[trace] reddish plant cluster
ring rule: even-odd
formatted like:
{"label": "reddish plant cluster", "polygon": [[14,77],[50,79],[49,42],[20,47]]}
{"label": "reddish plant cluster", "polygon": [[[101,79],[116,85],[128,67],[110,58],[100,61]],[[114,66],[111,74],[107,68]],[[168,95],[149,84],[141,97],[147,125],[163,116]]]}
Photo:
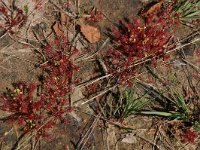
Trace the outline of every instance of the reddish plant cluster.
{"label": "reddish plant cluster", "polygon": [[111,72],[119,73],[122,80],[126,79],[133,74],[134,74],[134,67],[133,69],[134,64],[140,60],[142,60],[147,58],[151,58],[152,62],[156,60],[157,56],[165,56],[165,45],[168,41],[170,36],[168,30],[167,32],[166,23],[164,19],[160,18],[154,19],[153,16],[149,16],[149,17],[146,21],[146,23],[143,23],[141,19],[137,18],[133,22],[127,23],[120,21],[119,27],[115,27],[112,32],[112,36],[114,41],[114,46],[108,50],[108,54],[111,60],[110,61],[113,65],[117,67],[117,68],[113,67],[115,68],[110,67]]}
{"label": "reddish plant cluster", "polygon": [[[73,111],[70,98],[70,92],[72,92],[72,87],[76,82],[73,78],[74,73],[78,70],[78,67],[72,63],[73,56],[77,53],[77,49],[70,45],[66,37],[64,36],[59,39],[55,39],[52,45],[46,42],[42,49],[43,61],[40,67],[44,72],[42,76],[42,89],[39,94],[39,96],[34,93],[36,90],[36,84],[31,84],[19,83],[14,86],[14,90],[7,90],[9,91],[0,97],[0,109],[12,113],[12,114],[8,119],[13,122],[14,120],[20,124],[24,125],[24,131],[28,132],[34,129],[38,129],[38,132],[41,136],[45,130],[50,128],[62,120],[66,113]],[[118,27],[114,28],[111,34],[113,39],[113,46],[108,51],[108,62],[107,62],[110,73],[114,74],[120,84],[124,82],[129,83],[129,79],[140,72],[140,68],[135,65],[148,59],[151,64],[156,64],[158,58],[165,58],[169,56],[165,54],[166,47],[165,46],[170,38],[170,34],[168,31],[167,23],[178,23],[174,20],[171,20],[170,12],[172,11],[172,4],[164,11],[159,12],[155,15],[148,15],[145,21],[139,18],[134,19],[132,22],[125,22],[121,21]],[[21,24],[27,17],[22,10],[17,9],[14,15],[4,6],[0,6],[0,12],[2,14],[5,21],[2,27],[8,31],[11,31],[13,27]],[[103,19],[103,14],[95,8],[89,12],[90,17],[86,18],[87,21],[98,22]],[[194,143],[197,134],[189,129],[183,134],[183,142],[189,142]],[[98,92],[99,86],[95,83],[87,86],[86,89],[90,95]],[[42,0],[34,0],[36,4],[35,10],[40,8]],[[49,118],[55,118],[50,120],[48,121]]]}
{"label": "reddish plant cluster", "polygon": [[92,83],[94,84],[91,84],[87,86],[86,85],[86,89],[88,93],[87,95],[89,95],[97,93],[97,92],[99,88],[97,84],[96,83]]}
{"label": "reddish plant cluster", "polygon": [[190,143],[195,144],[195,140],[197,137],[198,136],[196,132],[192,131],[189,129],[187,129],[185,133],[182,135],[183,141],[183,143],[188,143],[189,142]]}
{"label": "reddish plant cluster", "polygon": [[93,8],[89,13],[90,16],[85,19],[88,21],[95,22],[99,22],[103,20],[103,16],[102,12],[95,8]]}
{"label": "reddish plant cluster", "polygon": [[[29,131],[33,129],[38,129],[38,135],[45,135],[45,131],[61,121],[65,114],[72,111],[72,108],[70,104],[70,99],[69,94],[72,90],[72,85],[76,83],[73,80],[73,74],[78,68],[72,63],[71,58],[75,53],[74,51],[78,51],[74,48],[70,53],[69,48],[67,40],[63,37],[62,41],[56,40],[55,41],[53,46],[46,44],[43,49],[43,54],[46,58],[46,62],[40,66],[44,71],[41,88],[39,95],[34,94],[36,87],[36,85],[32,84],[27,85],[23,83],[16,84],[16,85],[13,91],[9,90],[8,92],[1,96],[0,102],[3,104],[0,107],[1,110],[13,113],[9,118],[9,120],[14,121],[16,120],[19,124],[25,125],[23,132],[24,131]],[[46,122],[47,119],[53,117],[52,119]]]}
{"label": "reddish plant cluster", "polygon": [[21,125],[24,125],[24,131],[29,131],[29,130],[34,128],[38,128],[40,123],[41,123],[42,117],[42,115],[37,111],[40,110],[41,110],[43,106],[42,104],[43,104],[42,100],[36,100],[36,95],[34,94],[36,87],[36,85],[32,83],[28,85],[27,85],[24,83],[18,83],[14,85],[14,89],[13,90],[9,89],[6,94],[5,92],[1,97],[0,100],[1,104],[0,109],[4,111],[6,111],[12,113],[8,118],[9,121],[12,122],[16,122]]}
{"label": "reddish plant cluster", "polygon": [[[173,11],[174,7],[174,5],[177,3],[174,1],[172,2],[170,2],[167,4],[168,5],[163,8],[165,9],[159,9],[155,11],[154,17],[155,17],[165,20],[167,24],[168,27],[169,25],[169,27],[175,24],[179,24],[181,23],[180,18],[180,14],[177,14],[179,13]],[[150,16],[146,16],[147,18]]]}
{"label": "reddish plant cluster", "polygon": [[1,17],[3,18],[2,23],[1,21],[0,28],[6,29],[4,30],[8,31],[12,33],[12,31],[13,33],[12,28],[19,25],[24,22],[27,18],[27,16],[28,15],[24,14],[23,10],[22,10],[18,8],[17,8],[14,10],[8,9],[8,7],[6,6],[2,6],[4,5],[0,6],[0,12],[2,15]]}
{"label": "reddish plant cluster", "polygon": [[58,49],[58,47],[54,47],[54,48],[47,44],[44,49],[45,56],[47,56],[47,63],[41,66],[42,70],[43,68],[47,74],[44,77],[43,85],[44,91],[42,94],[42,99],[44,99],[46,103],[46,109],[48,109],[48,112],[59,117],[61,117],[63,113],[67,111],[70,104],[69,103],[68,95],[71,91],[73,87],[71,87],[74,82],[72,78],[74,73],[78,68],[74,65],[73,64],[71,60],[71,54],[66,52],[64,49]]}

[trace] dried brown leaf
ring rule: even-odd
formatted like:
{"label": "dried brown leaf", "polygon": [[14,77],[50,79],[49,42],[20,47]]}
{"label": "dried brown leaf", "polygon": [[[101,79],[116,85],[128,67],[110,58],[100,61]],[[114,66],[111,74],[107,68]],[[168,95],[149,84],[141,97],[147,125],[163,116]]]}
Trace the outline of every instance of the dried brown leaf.
{"label": "dried brown leaf", "polygon": [[53,26],[52,27],[54,31],[57,36],[64,36],[64,32],[62,28],[62,26],[59,22],[55,22]]}
{"label": "dried brown leaf", "polygon": [[157,3],[151,7],[146,11],[145,15],[147,15],[151,14],[160,9],[164,1],[165,0],[161,0],[161,1]]}
{"label": "dried brown leaf", "polygon": [[66,14],[62,12],[60,12],[60,20],[62,25],[64,25],[68,24],[69,20],[69,16]]}
{"label": "dried brown leaf", "polygon": [[85,37],[90,43],[95,43],[100,40],[100,31],[98,30],[99,29],[93,26],[87,25],[81,25],[81,31],[82,33]]}

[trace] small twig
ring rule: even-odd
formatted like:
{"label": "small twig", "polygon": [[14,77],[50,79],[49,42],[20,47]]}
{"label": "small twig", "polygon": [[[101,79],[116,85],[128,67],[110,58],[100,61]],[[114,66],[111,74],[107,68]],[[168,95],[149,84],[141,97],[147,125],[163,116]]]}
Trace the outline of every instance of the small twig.
{"label": "small twig", "polygon": [[[171,144],[169,140],[168,142],[168,138],[164,131],[160,130],[159,129],[159,133],[160,139],[163,135],[164,139],[163,137],[164,141],[159,140],[164,144],[165,144],[166,144],[168,149],[170,150],[174,150],[174,148],[175,150],[174,145],[169,145]],[[166,143],[164,143],[164,142],[165,142]]]}
{"label": "small twig", "polygon": [[[161,127],[161,125],[159,125],[156,130],[155,137],[154,135],[153,143],[156,143],[157,138],[159,133],[159,131]],[[152,150],[155,150],[155,146],[154,147],[153,145]]]}
{"label": "small twig", "polygon": [[111,23],[114,25],[115,25],[115,22],[114,22],[109,18],[102,12],[103,16]]}
{"label": "small twig", "polygon": [[160,92],[154,87],[153,86],[146,83],[145,83],[139,79],[137,78],[136,77],[137,83],[137,84],[141,85],[143,89],[147,91],[147,92],[151,92],[153,94],[154,98],[158,98],[163,101],[164,100],[170,101],[173,102],[173,100],[164,95],[164,92],[170,90],[168,89],[162,92]]}
{"label": "small twig", "polygon": [[37,141],[35,143],[32,150],[35,150],[37,148],[37,144],[38,145],[41,138],[40,136]]}
{"label": "small twig", "polygon": [[32,21],[31,19],[30,23],[29,23],[25,33],[27,41],[27,43],[29,39],[28,36],[28,32],[30,28]]}
{"label": "small twig", "polygon": [[63,10],[51,0],[48,1],[55,6],[58,10]]}
{"label": "small twig", "polygon": [[5,70],[9,70],[9,69],[4,67],[0,65],[0,69],[1,68]]}
{"label": "small twig", "polygon": [[84,112],[80,110],[75,108],[74,110],[85,114],[90,116],[94,116],[93,117],[101,119],[105,121],[110,124],[114,125],[122,129],[131,130],[136,130],[130,126],[124,126],[120,123],[118,122],[114,122],[107,119],[101,116],[99,116],[86,112]]}
{"label": "small twig", "polygon": [[14,130],[13,126],[9,131],[4,133],[3,138],[4,140],[5,136],[6,136],[10,133],[13,132],[13,128]]}
{"label": "small twig", "polygon": [[70,44],[70,48],[68,49],[72,50],[70,49],[76,45],[72,43],[76,43],[76,41],[79,37],[79,33],[77,32],[76,34],[75,28],[73,32],[74,35],[71,41],[69,42],[73,44]]}
{"label": "small twig", "polygon": [[[43,45],[47,44],[45,43],[45,39],[46,40],[44,36],[44,35],[42,35],[43,37],[42,38],[44,39],[39,38],[41,37],[39,36],[38,35],[32,28],[32,31],[34,36],[37,40],[37,41]],[[37,32],[39,32],[38,30]]]}
{"label": "small twig", "polygon": [[29,43],[18,40],[14,39],[14,37],[9,34],[10,38],[14,41],[24,45],[27,45],[31,47],[43,57],[43,60],[46,60],[46,58],[42,52],[38,50],[40,49],[38,48],[37,48],[33,45]]}
{"label": "small twig", "polygon": [[[98,116],[97,119],[96,117],[94,121],[88,130],[86,134],[88,133],[88,134],[86,138],[84,143],[82,145],[80,149],[81,150],[85,147],[84,146],[87,142],[90,136],[95,128],[95,123],[96,125],[99,120],[99,118],[101,115],[100,114],[96,116]],[[88,131],[89,131],[90,132],[88,132]]]}
{"label": "small twig", "polygon": [[76,0],[76,4],[78,16],[80,13],[80,4],[79,0]]}
{"label": "small twig", "polygon": [[200,68],[192,63],[188,61],[187,60],[182,58],[181,60],[185,63],[189,65],[194,69],[199,72],[200,70]]}
{"label": "small twig", "polygon": [[9,56],[7,60],[3,60],[0,64],[1,64],[13,57],[23,61],[25,61],[34,65],[35,65],[37,64],[27,59],[24,59],[23,57],[23,59],[15,55],[11,55],[11,54],[4,53],[4,54]]}
{"label": "small twig", "polygon": [[153,146],[157,148],[159,150],[161,150],[159,146],[149,140],[147,140],[147,139],[136,134],[134,134],[134,136],[139,138],[149,143]]}
{"label": "small twig", "polygon": [[7,29],[4,29],[4,31],[1,31],[0,39],[1,39],[7,35],[8,31]]}
{"label": "small twig", "polygon": [[[35,6],[42,4],[44,4],[48,2],[43,0],[42,1],[38,0],[40,1],[36,1]],[[33,11],[37,11],[34,7],[33,10],[31,10],[29,14],[28,13],[27,18],[32,14],[35,12]]]}
{"label": "small twig", "polygon": [[91,80],[87,81],[75,86],[74,88],[81,88],[96,82],[98,82],[98,81],[106,78],[112,76],[112,74],[109,74],[105,75],[96,79]]}
{"label": "small twig", "polygon": [[79,148],[82,144],[84,140],[85,140],[87,136],[89,136],[91,129],[96,122],[97,118],[98,119],[100,118],[96,117],[93,122],[88,129],[84,135],[79,142],[78,141],[77,148],[75,149],[79,149]]}
{"label": "small twig", "polygon": [[200,35],[200,30],[196,30],[198,31],[195,31],[191,34],[186,37],[186,38],[180,40],[180,43],[183,43],[189,40],[190,42],[190,39],[195,37],[199,35]]}
{"label": "small twig", "polygon": [[187,69],[184,69],[184,73],[185,73],[188,83],[193,92],[197,94],[198,93],[195,86],[193,85],[191,72],[189,70],[187,66],[185,68]]}
{"label": "small twig", "polygon": [[106,89],[105,90],[100,92],[100,93],[95,96],[91,98],[86,100],[85,102],[81,103],[81,105],[87,104],[88,103],[100,96],[115,88],[119,85],[115,85],[111,87]]}
{"label": "small twig", "polygon": [[13,53],[27,53],[34,52],[32,50],[34,49],[28,48],[23,48],[21,49],[12,49],[8,51],[9,50],[0,50],[0,53],[4,53],[2,54],[6,53],[4,54]]}
{"label": "small twig", "polygon": [[16,43],[16,41],[13,41],[13,43],[7,45],[1,49],[0,50],[1,51],[7,50],[7,49]]}
{"label": "small twig", "polygon": [[181,48],[182,48],[189,45],[197,42],[200,41],[200,38],[196,38],[198,39],[195,39],[190,42],[185,44],[179,45],[173,49],[166,52],[166,54],[173,52],[180,49]]}
{"label": "small twig", "polygon": [[9,56],[7,58],[3,59],[0,63],[0,65],[6,62],[11,58],[13,57]]}
{"label": "small twig", "polygon": [[155,70],[152,70],[152,68],[148,66],[146,66],[146,67],[148,71],[154,78],[159,79],[157,80],[163,84],[165,82],[163,80]]}
{"label": "small twig", "polygon": [[87,60],[93,57],[99,53],[105,46],[108,42],[109,42],[110,38],[107,38],[98,50],[89,56],[88,56],[85,58],[79,58],[75,61],[77,62],[81,62],[79,61],[83,62],[81,61]]}
{"label": "small twig", "polygon": [[68,10],[62,11],[62,8],[61,8],[57,5],[51,0],[48,1],[54,6],[60,11],[61,11],[66,14],[70,17],[75,18],[77,18],[78,15],[74,12],[72,12],[68,7]]}
{"label": "small twig", "polygon": [[1,3],[10,11],[12,10],[7,6],[3,0],[1,0]]}
{"label": "small twig", "polygon": [[105,64],[100,57],[98,60],[102,68],[104,73],[107,74],[108,72],[108,70]]}

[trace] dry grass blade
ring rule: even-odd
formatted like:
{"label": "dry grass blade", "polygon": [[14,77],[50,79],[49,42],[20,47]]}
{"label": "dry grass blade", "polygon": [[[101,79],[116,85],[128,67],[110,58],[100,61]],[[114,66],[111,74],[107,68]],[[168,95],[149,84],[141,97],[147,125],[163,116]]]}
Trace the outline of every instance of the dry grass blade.
{"label": "dry grass blade", "polygon": [[97,55],[97,53],[98,55],[100,51],[105,47],[108,42],[109,42],[110,38],[107,38],[100,47],[97,51],[90,55],[86,57],[82,58],[82,57],[75,60],[75,62],[81,62],[89,59]]}
{"label": "dry grass blade", "polygon": [[98,115],[97,116],[94,120],[93,122],[88,129],[85,134],[78,143],[76,147],[77,150],[80,150],[78,149],[82,150],[84,147],[89,138],[92,133],[94,129],[96,124],[97,124],[98,121],[101,116],[100,114]]}
{"label": "dry grass blade", "polygon": [[157,150],[161,150],[160,147],[151,141],[147,139],[136,134],[135,135],[136,137],[141,139],[145,141],[155,147],[156,147]]}
{"label": "dry grass blade", "polygon": [[81,105],[84,105],[92,101],[98,97],[101,96],[111,90],[117,87],[119,85],[115,85],[113,86],[108,88],[100,92],[95,96],[91,98],[86,100],[86,101],[81,103]]}
{"label": "dry grass blade", "polygon": [[193,68],[197,71],[200,72],[200,67],[199,67],[196,65],[190,62],[185,59],[182,58],[181,60],[185,63],[192,67]]}

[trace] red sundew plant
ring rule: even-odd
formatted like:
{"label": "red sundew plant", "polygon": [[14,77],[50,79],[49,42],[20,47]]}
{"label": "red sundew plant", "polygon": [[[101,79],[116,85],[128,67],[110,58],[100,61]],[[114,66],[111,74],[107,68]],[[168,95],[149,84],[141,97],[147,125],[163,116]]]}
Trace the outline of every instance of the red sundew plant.
{"label": "red sundew plant", "polygon": [[72,56],[76,53],[77,49],[73,48],[72,52],[68,52],[63,48],[67,47],[67,41],[68,40],[64,39],[57,45],[56,43],[53,47],[48,44],[44,47],[43,51],[45,56],[46,56],[47,61],[48,62],[40,67],[46,72],[46,75],[44,75],[44,79],[43,84],[44,91],[41,96],[41,98],[45,100],[46,109],[48,109],[48,112],[59,117],[61,117],[62,116],[64,112],[68,111],[69,107],[71,107],[70,104],[68,97],[69,92],[73,91],[72,90],[72,85],[77,81],[73,81],[73,76],[74,72],[78,70],[78,67],[73,64],[71,60]]}
{"label": "red sundew plant", "polygon": [[[48,131],[48,129],[62,121],[62,118],[69,112],[74,111],[70,103],[69,93],[72,91],[72,85],[76,83],[73,79],[73,75],[75,71],[79,68],[73,64],[71,58],[76,54],[77,48],[70,48],[72,49],[71,53],[69,50],[69,46],[67,40],[63,37],[62,41],[54,40],[56,41],[53,46],[46,44],[43,49],[43,55],[45,56],[46,62],[39,66],[44,70],[42,83],[41,87],[42,89],[39,96],[33,93],[36,91],[36,84],[31,84],[19,83],[15,86],[14,90],[10,90],[6,93],[1,96],[0,101],[2,104],[0,107],[1,110],[6,111],[13,114],[7,120],[15,121],[23,125],[23,131],[28,132],[34,129],[38,130],[37,133],[41,136],[46,135],[45,131]],[[46,122],[47,119],[53,117],[52,119]]]}
{"label": "red sundew plant", "polygon": [[195,139],[196,139],[198,135],[195,131],[191,131],[190,129],[187,129],[185,133],[182,135],[183,143],[189,143],[187,142],[194,144],[195,144]]}
{"label": "red sundew plant", "polygon": [[86,87],[87,92],[88,90],[88,95],[89,95],[93,94],[97,92],[99,87],[98,86],[98,85],[94,83],[92,84],[91,84],[87,86]]}
{"label": "red sundew plant", "polygon": [[[167,25],[168,26],[170,27],[174,25],[175,24],[179,24],[177,25],[181,24],[181,22],[179,18],[180,15],[177,13],[173,12],[173,9],[175,2],[169,2],[165,5],[167,6],[165,6],[161,9],[156,10],[154,16],[155,17],[165,20],[165,21]],[[147,18],[150,16],[148,15],[145,17]]]}
{"label": "red sundew plant", "polygon": [[12,33],[13,33],[12,28],[21,24],[27,19],[27,15],[24,13],[22,9],[16,8],[13,10],[8,8],[7,6],[1,5],[0,7],[0,11],[2,19],[0,26],[0,28],[3,28],[6,32],[8,31]]}
{"label": "red sundew plant", "polygon": [[158,56],[164,57],[166,55],[165,53],[166,47],[165,47],[170,37],[170,35],[167,29],[166,22],[161,18],[157,18],[156,20],[153,16],[149,16],[145,24],[141,19],[137,18],[132,22],[128,23],[127,23],[120,21],[120,24],[118,28],[116,27],[113,29],[112,34],[113,39],[114,43],[113,48],[108,49],[108,54],[110,58],[110,62],[112,62],[113,67],[110,67],[111,72],[119,73],[120,79],[121,77],[124,81],[125,77],[127,79],[129,75],[132,76],[135,72],[134,68],[133,67],[135,63],[141,60],[148,59],[152,59],[152,62],[159,58]]}
{"label": "red sundew plant", "polygon": [[12,113],[7,119],[11,122],[16,122],[20,125],[24,125],[24,129],[23,130],[27,132],[28,131],[34,128],[38,128],[40,123],[41,123],[43,117],[38,111],[39,109],[40,111],[43,106],[42,103],[44,103],[40,100],[36,100],[34,94],[34,93],[36,89],[36,85],[32,83],[28,85],[27,85],[24,83],[18,83],[14,85],[14,89],[13,90],[9,89],[8,92],[3,94],[0,99],[1,104],[0,109],[4,111],[6,111]]}

